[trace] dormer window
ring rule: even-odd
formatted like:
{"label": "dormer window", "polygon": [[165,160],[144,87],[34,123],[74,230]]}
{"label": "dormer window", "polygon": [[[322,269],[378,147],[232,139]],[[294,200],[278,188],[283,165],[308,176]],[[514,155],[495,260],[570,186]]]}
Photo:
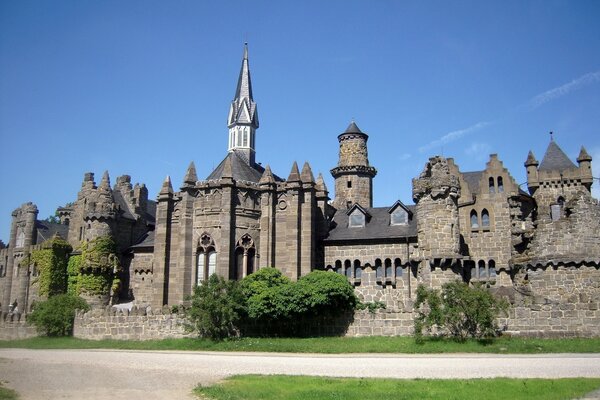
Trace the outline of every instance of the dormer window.
{"label": "dormer window", "polygon": [[352,227],[364,227],[365,225],[365,215],[357,208],[349,214],[349,226]]}
{"label": "dormer window", "polygon": [[409,208],[405,206],[402,202],[398,200],[394,205],[387,210],[390,215],[390,225],[408,225],[410,220],[412,216],[412,213]]}
{"label": "dormer window", "polygon": [[397,207],[391,214],[391,225],[406,225],[408,222],[408,214],[403,208],[399,207]]}

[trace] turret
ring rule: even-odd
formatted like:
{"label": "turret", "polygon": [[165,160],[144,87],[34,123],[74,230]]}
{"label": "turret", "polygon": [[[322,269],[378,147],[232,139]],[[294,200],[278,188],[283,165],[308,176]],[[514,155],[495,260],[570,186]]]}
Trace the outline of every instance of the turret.
{"label": "turret", "polygon": [[332,169],[331,173],[335,180],[335,198],[333,204],[338,209],[350,207],[353,204],[357,203],[364,207],[372,207],[372,180],[377,172],[375,168],[369,165],[367,145],[368,135],[362,132],[354,122],[351,122],[345,131],[338,136],[339,146],[339,159],[337,167]]}
{"label": "turret", "polygon": [[532,195],[539,186],[538,171],[537,169],[539,164],[534,155],[532,151],[529,151],[528,156],[524,164],[526,168],[527,174],[527,181],[529,190]]}
{"label": "turret", "polygon": [[460,258],[460,238],[458,204],[458,199],[460,195],[460,185],[458,177],[451,172],[447,160],[442,157],[437,156],[429,159],[423,171],[418,178],[413,179],[413,199],[416,205],[419,251],[422,259],[431,261],[438,260],[451,260]]}
{"label": "turret", "polygon": [[586,149],[582,146],[577,160],[581,176],[581,181],[590,191],[593,180],[592,170],[591,165],[592,157],[587,153]]}
{"label": "turret", "polygon": [[248,57],[248,47],[246,42],[244,49],[244,53],[239,77],[236,90],[235,96],[231,103],[228,119],[229,136],[228,149],[230,152],[234,151],[240,155],[250,166],[254,166],[255,162],[255,138],[256,130],[259,126],[257,107],[253,98]]}

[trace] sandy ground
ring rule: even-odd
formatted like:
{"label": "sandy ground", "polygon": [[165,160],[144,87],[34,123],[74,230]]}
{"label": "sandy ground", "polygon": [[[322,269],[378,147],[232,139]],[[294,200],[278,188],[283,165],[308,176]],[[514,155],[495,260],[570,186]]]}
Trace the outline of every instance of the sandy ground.
{"label": "sandy ground", "polygon": [[44,350],[0,349],[0,379],[6,387],[14,388],[24,400],[70,399],[125,400],[165,400],[194,399],[191,390],[198,384],[210,384],[235,374],[278,374],[359,377],[420,378],[480,378],[485,377],[546,378],[573,377],[600,377],[600,354],[509,355],[460,354],[442,355],[400,355],[394,354],[326,355],[250,353],[90,350]]}

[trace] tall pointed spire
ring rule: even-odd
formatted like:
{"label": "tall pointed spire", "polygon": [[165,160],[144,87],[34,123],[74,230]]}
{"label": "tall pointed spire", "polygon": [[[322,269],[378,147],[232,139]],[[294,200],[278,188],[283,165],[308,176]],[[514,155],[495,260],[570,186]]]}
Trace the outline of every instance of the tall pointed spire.
{"label": "tall pointed spire", "polygon": [[194,162],[192,160],[189,165],[186,174],[184,178],[184,185],[191,185],[191,186],[195,185],[198,179]]}
{"label": "tall pointed spire", "polygon": [[230,152],[235,151],[241,153],[249,165],[253,166],[255,162],[255,132],[259,125],[257,107],[253,97],[248,56],[248,46],[245,42],[241,68],[236,89],[235,96],[231,103],[228,119],[229,136],[228,149]]}

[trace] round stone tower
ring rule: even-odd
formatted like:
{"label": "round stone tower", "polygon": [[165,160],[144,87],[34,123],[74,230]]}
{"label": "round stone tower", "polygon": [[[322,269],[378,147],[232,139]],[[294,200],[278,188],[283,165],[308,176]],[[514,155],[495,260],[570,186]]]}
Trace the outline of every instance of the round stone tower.
{"label": "round stone tower", "polygon": [[364,207],[372,207],[372,180],[377,172],[375,168],[369,165],[367,145],[368,135],[362,132],[354,122],[351,122],[346,130],[338,136],[339,146],[339,158],[338,165],[330,171],[335,180],[335,197],[333,204],[336,208],[341,209],[348,208],[353,204],[357,203]]}

